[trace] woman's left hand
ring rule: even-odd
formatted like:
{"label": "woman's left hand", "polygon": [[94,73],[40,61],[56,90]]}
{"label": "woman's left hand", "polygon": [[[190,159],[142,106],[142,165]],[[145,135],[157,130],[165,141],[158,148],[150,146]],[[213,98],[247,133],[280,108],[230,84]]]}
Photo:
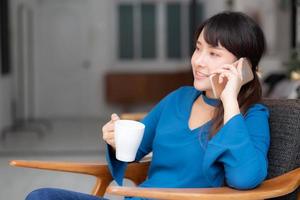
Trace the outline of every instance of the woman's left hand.
{"label": "woman's left hand", "polygon": [[231,64],[227,64],[223,65],[218,69],[213,72],[214,73],[218,73],[220,74],[219,78],[219,82],[220,84],[224,82],[225,81],[227,82],[224,89],[221,94],[220,97],[220,98],[223,103],[226,101],[232,101],[232,99],[237,99],[239,92],[242,86],[243,80],[240,73],[239,73],[237,68],[242,66],[238,66],[243,64],[242,58]]}

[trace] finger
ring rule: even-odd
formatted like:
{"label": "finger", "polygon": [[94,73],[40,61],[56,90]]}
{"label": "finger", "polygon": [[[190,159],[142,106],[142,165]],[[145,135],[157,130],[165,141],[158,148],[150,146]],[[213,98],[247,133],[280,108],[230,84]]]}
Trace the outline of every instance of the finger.
{"label": "finger", "polygon": [[105,135],[105,136],[107,140],[112,139],[114,139],[114,131],[110,132],[107,132]]}
{"label": "finger", "polygon": [[115,124],[113,123],[109,123],[111,124],[108,124],[105,130],[107,132],[114,131],[115,127]]}
{"label": "finger", "polygon": [[106,132],[114,130],[114,126],[113,122],[111,122],[107,123],[107,124],[103,126],[102,131],[103,133]]}
{"label": "finger", "polygon": [[222,74],[219,76],[219,84],[223,83],[225,76],[226,75]]}
{"label": "finger", "polygon": [[115,126],[113,122],[110,122],[108,123],[102,127],[102,134],[109,132],[114,131],[114,128]]}
{"label": "finger", "polygon": [[223,68],[224,69],[228,71],[230,71],[235,74],[238,75],[239,73],[238,74],[238,69],[236,68],[239,68],[233,65],[224,65]]}
{"label": "finger", "polygon": [[223,74],[221,73],[226,72],[229,70],[224,68],[218,68],[220,69],[213,70],[210,74],[210,75],[217,74]]}
{"label": "finger", "polygon": [[111,127],[114,126],[114,122],[120,119],[118,115],[114,113],[111,115],[111,120],[104,125],[102,129],[103,132],[108,131],[106,130],[111,130]]}
{"label": "finger", "polygon": [[114,139],[114,134],[106,133],[104,134],[103,135],[103,140],[107,142],[109,140]]}
{"label": "finger", "polygon": [[227,72],[222,72],[224,73],[220,74],[219,79],[219,83],[221,83],[225,81],[226,78],[228,80],[235,76],[232,72],[228,71],[225,71]]}
{"label": "finger", "polygon": [[115,148],[115,141],[113,140],[108,140],[107,143],[114,148]]}
{"label": "finger", "polygon": [[114,138],[110,138],[109,140],[108,138],[108,143],[111,144],[113,144],[114,146],[115,142]]}
{"label": "finger", "polygon": [[114,112],[111,116],[111,121],[115,122],[116,121],[120,119],[118,115],[115,113]]}
{"label": "finger", "polygon": [[226,83],[229,78],[227,77],[229,77],[228,73],[222,73],[219,77],[219,84],[221,84],[225,82]]}
{"label": "finger", "polygon": [[221,84],[223,81],[223,76],[221,74],[219,77],[218,83]]}
{"label": "finger", "polygon": [[120,119],[118,115],[115,113],[114,112],[111,116],[111,120],[106,124],[112,124],[116,121]]}

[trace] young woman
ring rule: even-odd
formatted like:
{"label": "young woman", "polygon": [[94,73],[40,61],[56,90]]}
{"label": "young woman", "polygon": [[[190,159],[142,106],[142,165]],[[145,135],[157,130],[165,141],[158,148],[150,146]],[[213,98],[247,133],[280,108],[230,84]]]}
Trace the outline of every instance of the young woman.
{"label": "young woman", "polygon": [[[163,187],[182,188],[219,187],[225,185],[239,189],[248,189],[256,187],[266,178],[268,165],[267,154],[269,143],[268,109],[263,105],[259,103],[261,99],[261,87],[257,76],[258,64],[265,49],[265,41],[263,33],[259,26],[250,18],[244,14],[236,12],[223,12],[208,19],[198,28],[195,46],[195,50],[191,59],[194,78],[194,87],[182,87],[171,93],[161,100],[141,122],[146,126],[144,135],[136,157],[136,162],[152,151],[153,155],[147,178],[139,187]],[[127,163],[119,161],[115,158],[114,122],[119,119],[117,115],[113,114],[110,121],[103,126],[102,135],[107,144],[107,158],[112,175],[118,184],[122,185],[123,178]],[[54,199],[58,196],[62,199],[98,199],[91,196],[64,190],[52,189],[40,189],[33,192],[28,196],[27,200],[40,199]],[[240,58],[245,58],[250,62],[254,78],[249,82],[243,85],[243,78],[237,69]],[[211,84],[208,76],[212,74],[220,74],[219,82],[226,81],[225,87],[221,94],[219,99],[214,98]],[[132,199],[140,199],[134,198],[126,197]]]}

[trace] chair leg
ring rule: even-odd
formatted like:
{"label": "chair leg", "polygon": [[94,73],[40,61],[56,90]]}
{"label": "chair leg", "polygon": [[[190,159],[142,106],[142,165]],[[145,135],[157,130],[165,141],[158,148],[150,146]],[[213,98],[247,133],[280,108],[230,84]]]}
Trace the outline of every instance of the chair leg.
{"label": "chair leg", "polygon": [[92,195],[100,197],[103,197],[105,193],[107,188],[112,180],[113,179],[103,178],[97,178],[96,183],[92,191]]}

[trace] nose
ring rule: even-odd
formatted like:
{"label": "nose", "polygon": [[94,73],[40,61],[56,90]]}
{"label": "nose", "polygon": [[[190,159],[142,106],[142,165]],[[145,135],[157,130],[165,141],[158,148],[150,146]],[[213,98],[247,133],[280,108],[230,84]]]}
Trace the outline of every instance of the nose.
{"label": "nose", "polygon": [[198,53],[195,57],[195,63],[197,67],[205,67],[207,64],[207,56],[202,52],[200,53]]}

